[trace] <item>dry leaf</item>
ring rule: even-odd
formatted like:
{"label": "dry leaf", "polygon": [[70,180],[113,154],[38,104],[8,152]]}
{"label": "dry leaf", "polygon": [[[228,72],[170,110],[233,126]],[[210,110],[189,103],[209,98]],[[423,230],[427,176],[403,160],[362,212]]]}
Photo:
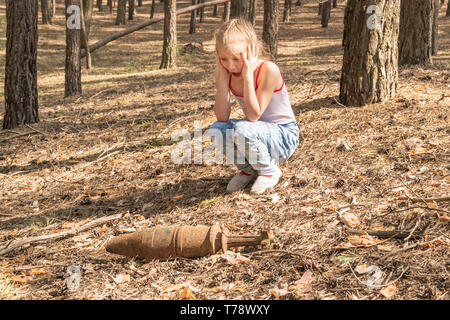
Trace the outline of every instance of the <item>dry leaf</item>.
{"label": "dry leaf", "polygon": [[12,282],[20,284],[26,284],[34,279],[30,276],[14,276],[11,280]]}
{"label": "dry leaf", "polygon": [[350,228],[353,228],[357,226],[361,223],[358,217],[354,214],[350,212],[346,212],[340,216],[343,223],[345,223],[346,226]]}
{"label": "dry leaf", "polygon": [[346,243],[342,243],[339,245],[334,248],[336,249],[346,249],[358,247],[367,247],[372,246],[380,242],[381,241],[370,236],[366,233],[361,233],[363,234],[357,235],[348,236],[348,240]]}
{"label": "dry leaf", "polygon": [[163,292],[168,293],[168,292],[177,291],[184,287],[189,286],[190,282],[183,282],[185,283],[171,285],[167,287],[163,290]]}
{"label": "dry leaf", "polygon": [[33,268],[35,269],[31,269],[30,273],[33,275],[39,275],[46,274],[46,271],[44,269],[40,268]]}
{"label": "dry leaf", "polygon": [[389,299],[390,298],[395,295],[396,289],[397,289],[397,285],[394,283],[380,290],[379,293],[384,296],[384,297]]}
{"label": "dry leaf", "polygon": [[119,284],[130,281],[130,275],[126,274],[121,274],[123,273],[116,275],[117,276],[113,278],[113,279],[116,284]]}
{"label": "dry leaf", "polygon": [[232,264],[248,263],[251,260],[248,258],[240,255],[240,253],[235,253],[231,251],[228,250],[223,254],[218,257]]}
{"label": "dry leaf", "polygon": [[429,151],[425,148],[419,147],[412,150],[409,150],[409,153],[413,155],[428,153],[426,152]]}
{"label": "dry leaf", "polygon": [[61,226],[61,228],[66,229],[71,229],[75,227],[76,223],[75,222],[71,222],[68,221],[64,222]]}
{"label": "dry leaf", "polygon": [[403,194],[406,190],[404,187],[399,187],[392,189],[393,194],[397,196],[399,196]]}
{"label": "dry leaf", "polygon": [[303,293],[312,291],[312,287],[311,282],[312,282],[314,278],[312,272],[308,270],[303,275],[300,280],[298,280],[291,285],[289,286],[289,290],[293,290],[297,293]]}
{"label": "dry leaf", "polygon": [[187,286],[179,292],[179,298],[183,300],[198,300],[193,296],[191,288],[188,286]]}
{"label": "dry leaf", "polygon": [[276,299],[277,299],[286,295],[290,293],[289,292],[287,289],[283,289],[275,288],[270,291],[270,292],[272,296]]}

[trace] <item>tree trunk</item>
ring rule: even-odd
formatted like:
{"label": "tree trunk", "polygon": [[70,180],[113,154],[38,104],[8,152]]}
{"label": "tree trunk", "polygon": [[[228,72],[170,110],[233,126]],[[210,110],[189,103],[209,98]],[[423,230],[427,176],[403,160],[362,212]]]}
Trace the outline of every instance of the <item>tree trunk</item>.
{"label": "tree trunk", "polygon": [[289,22],[291,13],[292,1],[293,0],[285,0],[284,3],[283,20],[283,22]]}
{"label": "tree trunk", "polygon": [[212,16],[215,17],[219,16],[218,15],[218,5],[214,5],[213,10]]}
{"label": "tree trunk", "polygon": [[279,0],[264,0],[264,12],[263,33],[262,38],[268,49],[269,54],[271,59],[275,61],[277,57],[277,44],[278,32]]}
{"label": "tree trunk", "polygon": [[409,0],[402,0],[401,3],[400,29],[399,36],[399,65],[418,64],[424,64],[431,63],[432,59],[431,55],[432,35],[432,23],[434,0],[415,0],[413,6]]}
{"label": "tree trunk", "polygon": [[450,16],[450,0],[449,0],[447,6],[446,16]]}
{"label": "tree trunk", "polygon": [[322,13],[323,6],[323,2],[319,2],[318,11],[318,12],[319,17]]}
{"label": "tree trunk", "polygon": [[434,0],[434,9],[433,13],[432,30],[432,55],[437,55],[438,51],[438,27],[439,13],[440,5],[439,0]]}
{"label": "tree trunk", "polygon": [[136,6],[141,7],[143,6],[143,0],[138,0],[138,5]]}
{"label": "tree trunk", "polygon": [[337,8],[337,0],[333,0],[333,8]]}
{"label": "tree trunk", "polygon": [[[195,11],[197,10],[192,10],[194,11],[191,11],[190,23],[189,34],[191,34],[195,33],[196,29],[196,23],[195,18],[196,20],[196,15]],[[197,1],[196,0],[192,0],[192,5],[195,5]]]}
{"label": "tree trunk", "polygon": [[112,0],[108,0],[107,3],[107,5],[109,8],[110,13],[114,12],[113,11],[113,4]]}
{"label": "tree trunk", "polygon": [[176,0],[165,0],[164,5],[164,38],[162,58],[160,69],[171,68],[176,66],[177,41],[176,24]]}
{"label": "tree trunk", "polygon": [[[81,15],[81,38],[82,44],[81,42],[81,47],[87,49],[89,48],[88,40],[88,36],[86,27],[86,23],[84,15],[85,14]],[[91,69],[92,65],[91,60],[91,55],[89,51],[90,50],[86,50],[86,67],[87,69]],[[84,0],[80,2],[81,9],[84,13]],[[81,55],[80,58],[81,60]]]}
{"label": "tree trunk", "polygon": [[[200,15],[199,22],[202,23],[204,18],[204,7],[200,8],[202,9],[198,9],[200,10]],[[205,3],[205,0],[199,0],[199,3]]]}
{"label": "tree trunk", "polygon": [[[81,17],[80,0],[65,0],[66,10],[66,51],[65,74],[65,97],[81,94],[82,93],[81,82]],[[67,9],[74,5],[76,10],[67,12]]]}
{"label": "tree trunk", "polygon": [[329,0],[322,3],[322,11],[321,24],[323,28],[324,28],[328,27],[329,17],[330,19],[331,4],[331,0]]}
{"label": "tree trunk", "polygon": [[134,16],[135,6],[135,0],[129,0],[128,13],[128,20],[133,20]]}
{"label": "tree trunk", "polygon": [[374,11],[370,7],[374,2],[370,0],[348,0],[344,20],[344,50],[343,63],[340,84],[340,102],[347,106],[359,106],[386,101],[396,93],[398,80],[398,39],[400,15],[400,0],[381,0],[377,1],[379,12]]}
{"label": "tree trunk", "polygon": [[155,0],[152,0],[151,9],[150,15],[150,19],[152,19],[154,17],[155,7]]}
{"label": "tree trunk", "polygon": [[125,14],[126,10],[126,6],[127,0],[118,0],[117,9],[117,15],[115,23],[117,25],[125,25],[126,23]]}
{"label": "tree trunk", "polygon": [[230,2],[226,2],[224,5],[224,9],[222,17],[223,22],[225,22],[229,21],[230,17]]}
{"label": "tree trunk", "polygon": [[103,0],[97,0],[96,5],[99,11],[102,11],[103,7]]}
{"label": "tree trunk", "polygon": [[6,16],[7,20],[6,35],[6,50],[4,96],[5,98],[5,115],[3,121],[3,129],[13,129],[23,124],[39,122],[38,109],[37,66],[37,32],[38,2],[34,0],[6,0]]}
{"label": "tree trunk", "polygon": [[42,24],[52,25],[52,9],[50,4],[50,0],[41,0],[41,6],[42,20]]}
{"label": "tree trunk", "polygon": [[81,34],[81,47],[85,49],[85,45],[88,41],[90,32],[90,28],[92,19],[93,4],[93,0],[83,0],[82,6],[83,10],[84,25],[84,29]]}
{"label": "tree trunk", "polygon": [[52,0],[52,17],[56,15],[56,0]]}
{"label": "tree trunk", "polygon": [[251,25],[255,25],[256,21],[256,6],[257,0],[250,0],[249,7],[249,15],[248,20],[253,24]]}
{"label": "tree trunk", "polygon": [[249,0],[231,0],[230,5],[230,19],[247,19],[247,1]]}

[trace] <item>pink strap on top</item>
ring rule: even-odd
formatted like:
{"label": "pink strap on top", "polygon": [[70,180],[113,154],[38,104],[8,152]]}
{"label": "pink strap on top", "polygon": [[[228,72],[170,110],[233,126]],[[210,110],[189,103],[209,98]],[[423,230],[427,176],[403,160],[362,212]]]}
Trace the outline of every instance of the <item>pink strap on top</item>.
{"label": "pink strap on top", "polygon": [[[258,88],[258,79],[261,68],[264,63],[268,61],[266,60],[262,62],[259,67],[258,70],[256,78],[255,92]],[[230,74],[229,81],[229,89],[233,92],[233,90],[231,86],[232,74]],[[239,95],[233,93],[235,96],[242,97],[244,97]],[[277,91],[281,90],[281,87],[279,90],[275,90]],[[283,83],[284,85],[284,81],[283,79]]]}

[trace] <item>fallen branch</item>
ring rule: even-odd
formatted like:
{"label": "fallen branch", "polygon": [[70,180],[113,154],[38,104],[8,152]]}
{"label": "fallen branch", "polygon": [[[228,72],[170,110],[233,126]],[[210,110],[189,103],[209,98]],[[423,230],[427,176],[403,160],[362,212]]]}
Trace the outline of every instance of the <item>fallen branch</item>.
{"label": "fallen branch", "polygon": [[0,256],[4,255],[14,250],[24,246],[30,244],[43,241],[54,240],[76,235],[81,232],[102,224],[121,218],[123,214],[121,213],[114,215],[110,216],[102,217],[70,230],[52,234],[32,237],[27,238],[13,241],[8,245],[4,248],[0,250]]}
{"label": "fallen branch", "polygon": [[413,202],[421,202],[422,200],[429,201],[437,201],[437,202],[441,201],[443,202],[450,201],[450,195],[446,195],[448,196],[437,197],[425,198],[417,198],[402,196],[395,199],[398,200],[410,200]]}
{"label": "fallen branch", "polygon": [[353,229],[347,228],[346,231],[351,234],[357,234],[366,233],[371,236],[375,236],[381,238],[392,238],[403,239],[411,235],[414,237],[419,235],[418,234],[410,231],[389,230],[371,230]]}
{"label": "fallen branch", "polygon": [[439,240],[442,239],[442,236],[439,237],[431,241],[429,241],[419,242],[403,248],[393,251],[380,258],[379,257],[379,261],[383,261],[392,256],[397,254],[414,248],[418,246],[428,245],[428,244]]}
{"label": "fallen branch", "polygon": [[[139,30],[163,20],[164,20],[164,14],[159,16],[151,19],[134,26],[132,26],[124,30],[114,33],[107,37],[89,46],[89,51],[91,53],[99,48],[104,46],[110,42]],[[207,2],[190,6],[177,11],[175,15],[178,15],[191,12],[191,11],[195,10],[209,6],[215,5],[231,1],[229,0],[214,0]],[[86,50],[81,50],[81,58],[84,58],[86,55]]]}

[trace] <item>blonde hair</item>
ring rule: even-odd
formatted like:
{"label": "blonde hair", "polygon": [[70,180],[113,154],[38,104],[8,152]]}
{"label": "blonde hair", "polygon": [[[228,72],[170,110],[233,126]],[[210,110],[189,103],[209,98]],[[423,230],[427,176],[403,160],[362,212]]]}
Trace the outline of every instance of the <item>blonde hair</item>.
{"label": "blonde hair", "polygon": [[236,45],[242,44],[246,45],[256,43],[259,47],[259,57],[264,59],[267,55],[267,51],[261,41],[259,41],[257,35],[253,26],[248,20],[240,19],[232,19],[222,24],[222,26],[214,32],[214,36],[216,51],[220,48],[224,48],[230,50],[234,54],[238,55],[240,52],[236,52]]}

